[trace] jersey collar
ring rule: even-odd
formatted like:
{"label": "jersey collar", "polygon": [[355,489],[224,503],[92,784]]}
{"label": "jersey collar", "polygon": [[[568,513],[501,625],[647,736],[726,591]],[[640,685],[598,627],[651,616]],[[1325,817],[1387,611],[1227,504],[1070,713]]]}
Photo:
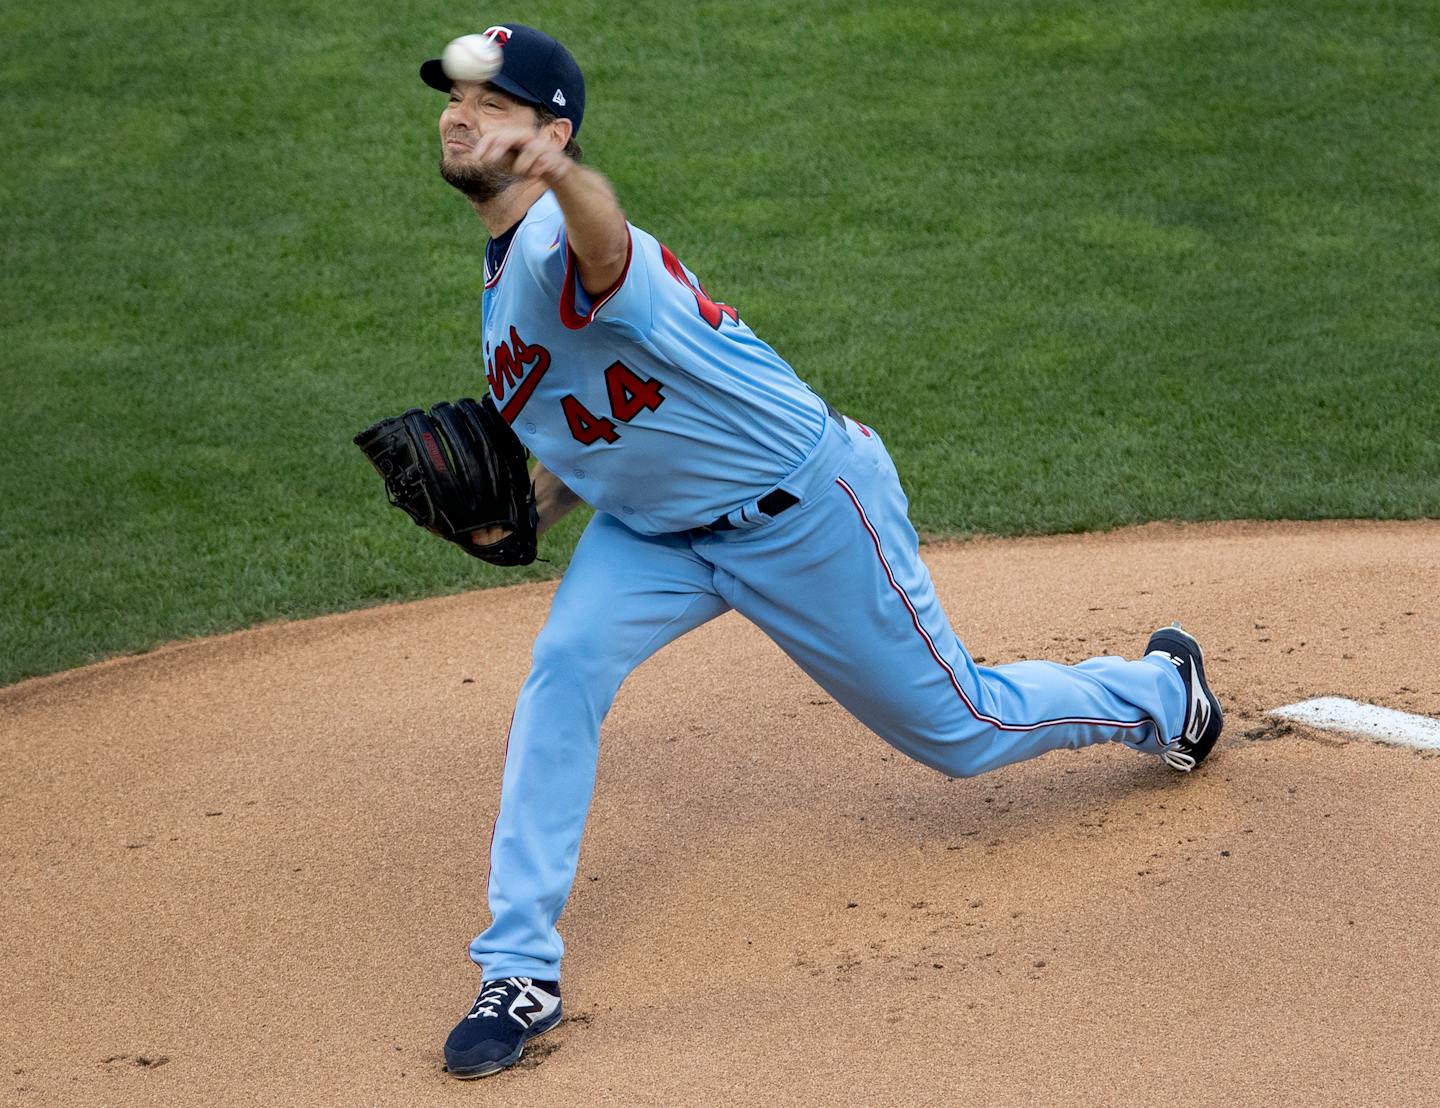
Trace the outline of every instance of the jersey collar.
{"label": "jersey collar", "polygon": [[501,276],[518,231],[533,218],[543,218],[559,206],[552,193],[547,191],[536,200],[517,223],[487,243],[484,261],[484,285],[487,290],[495,285]]}

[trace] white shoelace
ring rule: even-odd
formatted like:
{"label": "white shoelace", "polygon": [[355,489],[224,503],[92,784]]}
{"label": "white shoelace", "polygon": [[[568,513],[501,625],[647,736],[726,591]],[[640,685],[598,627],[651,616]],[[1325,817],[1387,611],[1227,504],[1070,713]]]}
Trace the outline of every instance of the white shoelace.
{"label": "white shoelace", "polygon": [[1165,763],[1171,767],[1182,772],[1191,772],[1198,762],[1194,755],[1180,749],[1177,744],[1162,751],[1160,756]]}
{"label": "white shoelace", "polygon": [[528,979],[511,978],[495,981],[483,990],[476,1002],[475,1007],[467,1018],[485,1017],[498,1018],[497,1007],[503,999],[508,987],[513,986],[517,989],[522,989],[530,983]]}

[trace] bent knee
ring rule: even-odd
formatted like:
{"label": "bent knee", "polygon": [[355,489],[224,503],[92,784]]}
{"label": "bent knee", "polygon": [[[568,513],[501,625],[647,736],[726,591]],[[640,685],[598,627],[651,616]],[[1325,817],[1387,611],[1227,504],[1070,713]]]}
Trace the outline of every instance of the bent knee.
{"label": "bent knee", "polygon": [[920,759],[951,778],[960,779],[971,779],[989,772],[998,767],[993,761],[970,756],[966,751],[950,748],[935,752],[934,759],[924,758]]}
{"label": "bent knee", "polygon": [[617,687],[626,674],[623,661],[617,658],[614,644],[583,628],[554,628],[546,627],[536,639],[532,651],[532,672],[546,677],[559,677],[587,685],[612,683]]}
{"label": "bent knee", "polygon": [[988,734],[977,734],[959,738],[949,735],[924,734],[900,737],[885,736],[887,742],[908,757],[951,778],[966,779],[981,776],[1007,763]]}

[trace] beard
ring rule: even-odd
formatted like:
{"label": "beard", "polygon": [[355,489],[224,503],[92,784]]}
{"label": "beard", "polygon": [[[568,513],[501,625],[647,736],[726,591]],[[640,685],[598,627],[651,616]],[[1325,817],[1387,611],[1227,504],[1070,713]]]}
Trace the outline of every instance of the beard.
{"label": "beard", "polygon": [[518,176],[494,166],[461,161],[448,157],[442,153],[439,164],[440,174],[444,180],[472,201],[481,202],[489,201],[520,180]]}

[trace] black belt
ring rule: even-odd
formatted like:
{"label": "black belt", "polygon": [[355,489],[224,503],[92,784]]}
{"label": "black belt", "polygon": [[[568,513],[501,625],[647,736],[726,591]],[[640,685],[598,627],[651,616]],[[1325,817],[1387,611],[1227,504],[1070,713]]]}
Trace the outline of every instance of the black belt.
{"label": "black belt", "polygon": [[[778,515],[799,503],[799,499],[787,490],[777,488],[761,497],[756,504],[760,512],[771,517]],[[708,525],[692,529],[698,533],[706,533],[736,529],[736,524],[731,523],[728,514],[720,517]],[[845,428],[845,417],[827,401],[825,405],[828,414],[841,428]]]}
{"label": "black belt", "polygon": [[[799,502],[796,496],[782,489],[775,489],[758,500],[757,505],[760,512],[772,517],[784,512]],[[737,529],[727,515],[718,518],[709,525],[695,529],[702,532],[711,532]]]}

